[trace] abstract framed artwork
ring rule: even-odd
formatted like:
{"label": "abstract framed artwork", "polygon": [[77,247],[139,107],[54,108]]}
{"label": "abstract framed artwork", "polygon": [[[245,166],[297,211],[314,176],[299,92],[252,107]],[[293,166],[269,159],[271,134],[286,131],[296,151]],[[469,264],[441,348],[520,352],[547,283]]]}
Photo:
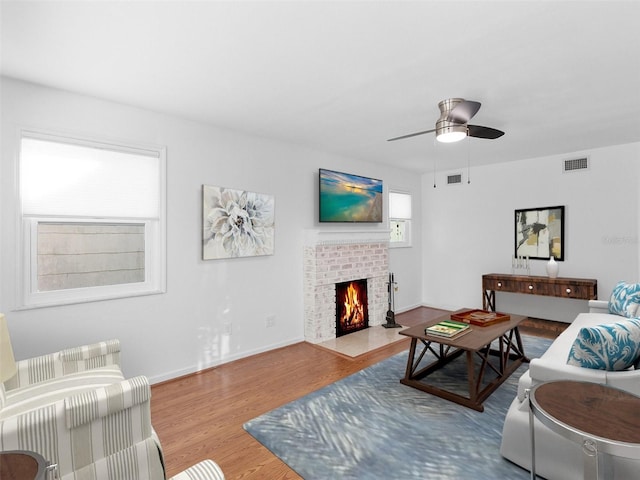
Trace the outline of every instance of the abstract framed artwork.
{"label": "abstract framed artwork", "polygon": [[203,226],[203,260],[270,255],[274,254],[275,208],[275,199],[273,195],[264,194],[215,186],[203,185],[202,198]]}
{"label": "abstract framed artwork", "polygon": [[556,260],[563,261],[565,256],[564,239],[564,223],[565,215],[564,206],[549,207],[515,210],[515,256],[526,257],[533,259],[549,259],[552,255]]}

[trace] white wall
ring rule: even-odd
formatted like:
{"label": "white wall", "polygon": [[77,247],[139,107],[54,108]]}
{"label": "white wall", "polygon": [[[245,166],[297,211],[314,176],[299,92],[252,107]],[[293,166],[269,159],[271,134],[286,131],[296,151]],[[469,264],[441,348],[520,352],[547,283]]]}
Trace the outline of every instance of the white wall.
{"label": "white wall", "polygon": [[[236,133],[183,119],[3,78],[1,86],[2,117],[1,204],[0,311],[6,313],[16,358],[21,359],[103,339],[120,338],[123,349],[123,368],[127,376],[144,374],[156,382],[303,339],[302,263],[304,228],[356,229],[348,225],[317,225],[317,170],[321,167],[384,179],[385,189],[392,187],[414,194],[414,248],[392,250],[389,264],[401,286],[395,301],[398,311],[420,304],[422,292],[420,265],[421,259],[421,181],[415,173],[313,151],[302,147]],[[21,126],[112,140],[166,146],[168,151],[167,294],[38,309],[17,310],[17,224],[16,163],[18,130]],[[274,256],[210,261],[201,260],[201,184],[210,184],[276,195],[276,235]],[[266,328],[266,316],[276,315],[275,327]],[[231,323],[232,335],[223,335],[222,324]],[[386,224],[362,227],[388,229]]]}
{"label": "white wall", "polygon": [[[607,299],[617,280],[639,281],[638,231],[640,168],[640,144],[636,143],[593,150],[481,167],[471,167],[472,184],[446,186],[444,171],[438,175],[438,187],[433,189],[433,175],[423,176],[423,239],[424,259],[423,298],[426,304],[448,308],[482,307],[481,275],[485,273],[511,273],[511,257],[514,252],[514,209],[565,205],[565,262],[559,262],[561,277],[597,278],[599,299]],[[586,302],[515,294],[497,294],[497,309],[562,321],[571,321],[579,311],[586,311]],[[562,174],[562,160],[582,157],[589,154],[591,163],[589,170]],[[531,275],[546,275],[546,261],[532,260]]]}

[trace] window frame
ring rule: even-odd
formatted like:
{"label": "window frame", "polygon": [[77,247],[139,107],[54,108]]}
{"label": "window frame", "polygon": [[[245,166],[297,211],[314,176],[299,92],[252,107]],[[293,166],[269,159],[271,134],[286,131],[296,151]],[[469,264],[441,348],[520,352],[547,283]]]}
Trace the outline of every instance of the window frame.
{"label": "window frame", "polygon": [[[18,309],[24,309],[73,304],[166,293],[166,147],[134,144],[130,142],[116,142],[79,136],[73,136],[31,129],[20,129],[18,137],[18,152],[16,162],[18,201],[17,205],[18,239],[20,265],[17,270],[19,290]],[[22,208],[22,187],[20,178],[22,151],[22,142],[23,138],[29,138],[86,147],[150,156],[158,159],[159,179],[158,217],[128,217],[24,214]],[[38,265],[37,258],[38,236],[38,226],[39,222],[50,223],[109,224],[144,224],[145,264],[145,278],[144,282],[44,291],[38,291]]]}
{"label": "window frame", "polygon": [[[388,193],[389,211],[389,218],[388,218],[390,233],[389,248],[407,248],[412,247],[412,234],[411,230],[412,218],[412,214],[407,218],[395,217],[391,216],[391,194],[400,194],[409,196],[411,207],[411,212],[413,212],[413,196],[411,192],[390,188]],[[405,230],[405,241],[393,241],[391,238],[391,233],[393,230],[393,223],[403,223]]]}

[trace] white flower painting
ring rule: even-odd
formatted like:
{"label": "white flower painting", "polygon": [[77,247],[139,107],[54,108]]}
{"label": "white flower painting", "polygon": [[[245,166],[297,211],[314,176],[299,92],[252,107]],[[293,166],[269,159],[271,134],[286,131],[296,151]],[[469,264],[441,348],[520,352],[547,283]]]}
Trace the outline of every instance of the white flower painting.
{"label": "white flower painting", "polygon": [[274,251],[275,205],[275,196],[214,186],[203,185],[203,260],[266,255],[272,255]]}

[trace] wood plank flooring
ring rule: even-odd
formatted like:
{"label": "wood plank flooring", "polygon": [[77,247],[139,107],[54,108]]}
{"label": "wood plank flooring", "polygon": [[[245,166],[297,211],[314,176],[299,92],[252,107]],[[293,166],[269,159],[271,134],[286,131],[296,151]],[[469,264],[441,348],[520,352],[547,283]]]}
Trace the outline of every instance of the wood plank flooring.
{"label": "wood plank flooring", "polygon": [[[242,425],[249,420],[343,378],[408,348],[410,339],[351,359],[312,346],[304,342],[235,361],[205,371],[152,386],[152,423],[161,440],[164,450],[168,476],[172,476],[203,459],[210,458],[219,464],[228,480],[239,479],[300,479],[297,474],[243,430]],[[396,321],[403,325],[412,326],[447,312],[445,311],[422,307],[396,316]]]}

